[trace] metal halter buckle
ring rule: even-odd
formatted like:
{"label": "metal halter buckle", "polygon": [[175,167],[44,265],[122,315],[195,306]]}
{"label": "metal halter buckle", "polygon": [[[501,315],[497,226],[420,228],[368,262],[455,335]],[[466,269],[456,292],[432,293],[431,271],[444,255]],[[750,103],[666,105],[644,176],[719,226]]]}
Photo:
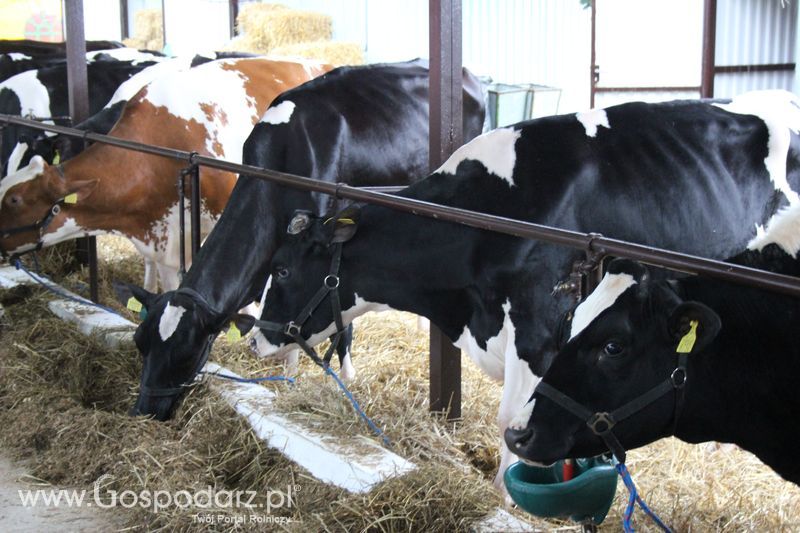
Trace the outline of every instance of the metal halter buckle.
{"label": "metal halter buckle", "polygon": [[299,336],[300,334],[301,327],[292,321],[287,323],[285,329],[285,334],[292,337]]}
{"label": "metal halter buckle", "polygon": [[338,288],[339,284],[339,277],[335,275],[331,274],[324,278],[323,282],[326,287],[331,290]]}
{"label": "metal halter buckle", "polygon": [[611,414],[607,412],[598,412],[593,415],[586,423],[589,428],[597,435],[602,435],[610,431],[616,424]]}
{"label": "metal halter buckle", "polygon": [[674,388],[679,389],[683,388],[685,386],[687,379],[687,372],[686,368],[682,366],[677,366],[673,371],[670,376],[670,380],[671,380]]}

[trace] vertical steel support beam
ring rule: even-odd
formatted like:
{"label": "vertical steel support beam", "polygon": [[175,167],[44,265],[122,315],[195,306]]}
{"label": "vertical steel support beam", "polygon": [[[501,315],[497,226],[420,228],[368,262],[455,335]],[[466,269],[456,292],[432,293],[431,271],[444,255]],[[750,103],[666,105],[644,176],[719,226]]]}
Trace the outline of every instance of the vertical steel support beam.
{"label": "vertical steel support beam", "polygon": [[714,93],[716,28],[717,15],[716,17],[717,5],[717,0],[704,0],[703,40],[702,63],[701,88],[701,97],[706,98],[712,98]]}
{"label": "vertical steel support beam", "polygon": [[129,38],[130,34],[129,27],[129,17],[128,0],[119,0],[120,8],[120,27],[121,31],[120,34],[122,40]]}
{"label": "vertical steel support beam", "polygon": [[191,184],[191,243],[192,261],[197,254],[200,248],[201,242],[201,225],[200,218],[201,198],[200,167],[194,163],[190,168]]}
{"label": "vertical steel support beam", "polygon": [[[429,160],[431,171],[437,168],[463,143],[462,70],[462,9],[461,0],[429,0],[430,100],[430,135],[429,139],[430,153]],[[461,353],[444,334],[431,323],[430,340],[430,411],[448,411],[448,419],[461,418]]]}
{"label": "vertical steel support beam", "polygon": [[597,0],[592,0],[590,10],[591,8],[591,40],[590,63],[590,108],[595,108],[595,101],[596,87],[599,82],[599,66],[596,65],[596,4]]}
{"label": "vertical steel support beam", "polygon": [[239,0],[229,0],[229,11],[230,33],[230,38],[237,36],[236,25],[236,20],[238,16],[239,10]]}
{"label": "vertical steel support beam", "polygon": [[[70,115],[73,125],[89,118],[89,108],[88,87],[84,22],[83,0],[65,0],[67,76]],[[96,241],[95,237],[89,237],[78,240],[78,258],[84,264],[88,263],[90,279],[90,297],[94,302],[99,302]]]}

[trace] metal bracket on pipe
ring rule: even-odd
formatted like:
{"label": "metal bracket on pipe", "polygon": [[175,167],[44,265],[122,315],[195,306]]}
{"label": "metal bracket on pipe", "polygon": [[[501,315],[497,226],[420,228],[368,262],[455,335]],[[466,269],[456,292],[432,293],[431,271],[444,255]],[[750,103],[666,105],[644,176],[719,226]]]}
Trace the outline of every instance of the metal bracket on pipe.
{"label": "metal bracket on pipe", "polygon": [[552,291],[553,295],[565,294],[571,296],[577,303],[596,287],[602,277],[602,262],[606,254],[604,249],[595,249],[595,241],[603,238],[602,234],[589,232],[584,250],[584,258],[574,262],[568,278],[558,283]]}

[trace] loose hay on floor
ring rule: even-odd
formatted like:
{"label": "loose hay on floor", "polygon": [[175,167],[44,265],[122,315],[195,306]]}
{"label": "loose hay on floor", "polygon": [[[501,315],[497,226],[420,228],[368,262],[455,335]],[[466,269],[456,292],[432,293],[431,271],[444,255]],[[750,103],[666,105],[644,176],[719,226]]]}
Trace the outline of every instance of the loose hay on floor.
{"label": "loose hay on floor", "polygon": [[[321,483],[252,436],[245,423],[203,385],[194,388],[180,407],[175,419],[164,424],[125,415],[136,395],[140,360],[135,349],[109,350],[52,317],[46,309],[47,296],[37,288],[0,292],[0,302],[7,308],[0,351],[0,444],[29,459],[35,476],[51,483],[89,489],[102,475],[103,492],[131,490],[255,490],[258,503],[266,504],[268,491],[300,486],[294,506],[273,513],[296,521],[272,527],[296,531],[322,530],[335,531],[461,531],[502,502],[489,486],[497,464],[498,437],[494,421],[501,388],[464,360],[462,422],[449,423],[428,414],[427,336],[417,331],[414,318],[396,312],[365,316],[357,322],[354,361],[358,374],[351,388],[364,409],[394,442],[394,451],[419,465],[417,472],[385,482],[367,495],[354,495]],[[800,488],[783,481],[746,452],[689,445],[670,439],[629,453],[629,467],[645,499],[675,531],[794,531],[800,529]],[[307,361],[301,362],[297,387],[270,384],[277,394],[276,407],[334,434],[359,434],[372,438],[370,430],[357,418],[334,384]],[[126,511],[131,525],[150,530],[243,530],[264,528],[257,524],[203,524],[193,521],[198,509],[172,508],[155,513],[144,508]],[[116,275],[141,283],[141,260],[125,253],[125,246],[101,241],[104,296],[110,294],[109,279]],[[211,358],[246,376],[281,372],[281,366],[252,358],[242,344],[231,345],[220,338]],[[612,510],[601,530],[618,531],[625,495],[620,485]],[[652,526],[639,512],[634,524],[644,531]],[[63,276],[64,283],[87,283],[78,274]],[[241,508],[221,513],[231,519],[243,514]],[[543,528],[559,527],[559,523],[537,521]]]}

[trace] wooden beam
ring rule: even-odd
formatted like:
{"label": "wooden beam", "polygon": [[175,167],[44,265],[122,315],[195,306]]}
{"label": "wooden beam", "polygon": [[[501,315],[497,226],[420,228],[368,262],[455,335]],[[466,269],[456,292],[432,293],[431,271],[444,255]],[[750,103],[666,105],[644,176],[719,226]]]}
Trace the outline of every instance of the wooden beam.
{"label": "wooden beam", "polygon": [[[430,132],[429,143],[430,151],[429,162],[431,171],[437,168],[463,143],[462,66],[462,9],[461,0],[429,0],[430,100]],[[431,323],[430,340],[430,411],[447,411],[448,419],[461,418],[461,353],[440,330]]]}

